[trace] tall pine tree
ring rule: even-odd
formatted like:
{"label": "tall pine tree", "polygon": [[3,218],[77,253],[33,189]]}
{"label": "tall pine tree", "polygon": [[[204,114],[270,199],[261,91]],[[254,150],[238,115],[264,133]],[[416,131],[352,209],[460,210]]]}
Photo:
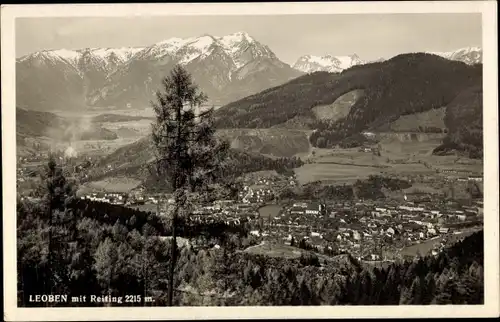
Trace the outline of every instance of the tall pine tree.
{"label": "tall pine tree", "polygon": [[49,229],[48,240],[48,259],[49,277],[47,281],[47,294],[65,293],[69,283],[69,272],[67,272],[68,243],[75,239],[76,227],[76,219],[70,206],[75,197],[75,187],[73,183],[67,180],[63,173],[62,167],[58,166],[53,155],[51,155],[44,174],[42,177],[45,183],[42,187],[42,204],[43,204]]}
{"label": "tall pine tree", "polygon": [[173,194],[174,200],[171,210],[172,238],[171,261],[169,279],[168,303],[170,307],[173,302],[173,278],[176,259],[176,237],[178,216],[188,215],[191,196],[207,196],[213,187],[216,179],[224,177],[224,167],[226,163],[229,146],[226,142],[219,141],[215,136],[213,109],[202,111],[202,106],[207,100],[207,96],[198,90],[197,86],[193,82],[191,76],[183,67],[177,65],[162,82],[163,88],[156,95],[156,102],[151,102],[157,119],[152,125],[152,137],[155,150],[155,168],[157,176]]}

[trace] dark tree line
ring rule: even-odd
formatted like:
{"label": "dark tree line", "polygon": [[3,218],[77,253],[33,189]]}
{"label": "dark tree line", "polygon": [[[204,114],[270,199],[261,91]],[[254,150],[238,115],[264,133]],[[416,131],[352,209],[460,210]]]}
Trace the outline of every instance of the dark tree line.
{"label": "dark tree line", "polygon": [[[51,223],[42,205],[24,201],[18,203],[18,301],[21,306],[34,305],[28,302],[29,294],[65,294],[73,296],[109,293],[114,295],[139,294],[150,296],[156,294],[159,298],[155,305],[165,304],[166,296],[165,280],[169,275],[164,269],[169,262],[169,240],[163,240],[159,237],[171,235],[170,227],[154,214],[142,212],[119,206],[108,205],[104,203],[81,200],[76,200],[55,211]],[[239,225],[231,225],[218,221],[208,223],[184,221],[178,222],[178,236],[207,243],[212,246],[216,244],[225,245],[235,239],[240,240],[245,239],[248,231],[243,222]]]}
{"label": "dark tree line", "polygon": [[417,260],[391,264],[386,267],[361,264],[349,255],[341,255],[326,263],[313,254],[305,254],[296,259],[271,258],[266,256],[241,253],[232,253],[221,251],[215,254],[217,264],[213,267],[208,266],[204,269],[210,272],[211,279],[216,281],[208,287],[217,290],[216,294],[232,294],[231,297],[208,298],[201,296],[194,296],[185,300],[195,305],[384,305],[461,304],[480,304],[484,302],[483,261],[483,234],[479,232],[454,245],[436,257],[424,257]]}
{"label": "dark tree line", "polygon": [[[300,188],[295,189],[289,188],[280,192],[279,197],[283,200],[290,200],[295,199],[304,200],[327,199],[338,200],[369,199],[373,200],[385,197],[382,189],[388,189],[392,191],[401,190],[411,187],[411,185],[408,181],[400,179],[374,175],[370,175],[366,180],[357,180],[354,184],[332,185],[326,185],[319,182],[313,182],[306,184]],[[471,188],[474,192],[477,190]],[[474,195],[478,195],[476,192]]]}
{"label": "dark tree line", "polygon": [[236,150],[231,150],[230,153],[231,174],[234,176],[239,176],[246,173],[267,170],[274,170],[281,174],[289,175],[293,174],[293,169],[301,166],[305,163],[299,158],[294,156],[289,158],[285,157],[274,159],[269,158],[259,154],[254,154]]}

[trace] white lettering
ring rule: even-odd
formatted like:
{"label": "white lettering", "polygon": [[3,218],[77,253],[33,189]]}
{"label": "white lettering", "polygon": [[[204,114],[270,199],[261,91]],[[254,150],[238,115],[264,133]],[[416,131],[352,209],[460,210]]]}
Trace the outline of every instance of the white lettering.
{"label": "white lettering", "polygon": [[54,303],[67,302],[68,300],[68,296],[66,295],[58,295],[60,294],[54,295],[43,295],[38,294],[34,295],[30,295],[29,298],[29,302],[47,302]]}

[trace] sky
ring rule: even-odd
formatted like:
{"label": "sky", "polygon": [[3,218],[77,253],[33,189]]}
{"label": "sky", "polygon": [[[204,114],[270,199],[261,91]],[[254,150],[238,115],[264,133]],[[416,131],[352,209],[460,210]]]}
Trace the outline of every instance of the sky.
{"label": "sky", "polygon": [[206,34],[221,36],[241,31],[246,32],[258,41],[268,46],[284,62],[292,64],[301,56],[307,54],[320,56],[328,54],[338,56],[356,54],[363,60],[372,60],[391,57],[403,53],[422,51],[449,51],[465,47],[482,45],[481,14],[473,13],[418,13],[414,14],[326,14],[322,15],[208,16],[92,17],[51,18],[47,17],[23,18],[16,18],[16,56],[20,57],[36,51],[54,49],[75,49],[99,47],[130,47],[147,46],[172,37],[194,37]]}

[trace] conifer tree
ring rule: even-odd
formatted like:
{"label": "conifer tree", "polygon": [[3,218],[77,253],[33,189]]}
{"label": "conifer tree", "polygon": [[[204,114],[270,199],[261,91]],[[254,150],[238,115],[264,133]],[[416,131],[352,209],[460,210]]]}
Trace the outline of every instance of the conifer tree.
{"label": "conifer tree", "polygon": [[206,197],[212,192],[216,179],[228,178],[225,168],[229,146],[226,142],[218,140],[215,136],[213,109],[201,110],[208,97],[198,90],[197,86],[193,82],[190,74],[178,64],[162,82],[162,91],[158,91],[156,95],[156,102],[151,102],[157,119],[152,125],[152,138],[155,149],[155,168],[157,176],[173,194],[174,201],[170,210],[172,227],[172,240],[171,261],[169,279],[168,303],[170,307],[173,302],[173,279],[176,257],[176,228],[178,217],[189,214],[189,205],[193,196]]}
{"label": "conifer tree", "polygon": [[51,155],[42,178],[45,185],[41,186],[42,204],[44,208],[45,219],[48,225],[48,264],[49,276],[47,281],[47,294],[65,291],[59,288],[67,286],[69,275],[66,271],[67,266],[65,262],[65,258],[68,254],[67,245],[68,242],[75,239],[76,227],[76,218],[70,209],[70,205],[73,201],[75,197],[75,188],[73,184],[67,180],[61,167],[56,164],[55,156]]}

